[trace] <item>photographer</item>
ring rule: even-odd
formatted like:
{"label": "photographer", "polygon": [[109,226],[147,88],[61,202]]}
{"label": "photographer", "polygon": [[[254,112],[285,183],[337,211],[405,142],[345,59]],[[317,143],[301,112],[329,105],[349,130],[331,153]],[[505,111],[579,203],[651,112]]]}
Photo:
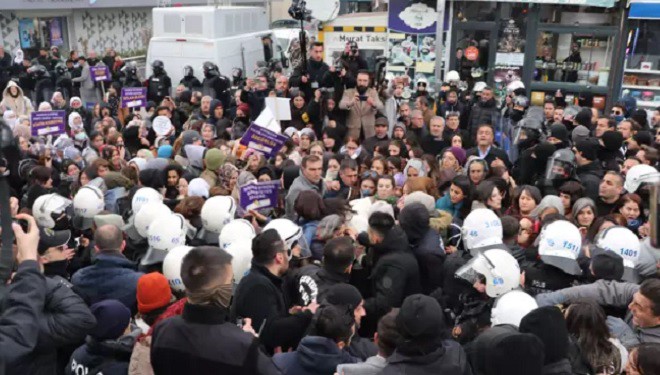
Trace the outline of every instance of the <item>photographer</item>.
{"label": "photographer", "polygon": [[368,70],[368,66],[366,60],[360,56],[357,42],[353,41],[347,42],[343,54],[342,52],[341,60],[343,65],[346,69],[348,74],[353,77],[356,77],[359,71],[364,70]]}
{"label": "photographer", "polygon": [[311,45],[311,50],[310,57],[307,61],[306,67],[299,67],[295,69],[290,79],[290,87],[297,87],[304,92],[306,98],[310,98],[314,97],[314,90],[323,87],[333,87],[333,81],[330,73],[335,71],[335,67],[331,68],[323,61],[323,54],[324,46],[321,42],[316,42]]}
{"label": "photographer", "polygon": [[375,135],[375,116],[378,111],[382,111],[384,107],[375,88],[369,88],[370,77],[368,71],[359,71],[357,77],[357,85],[355,89],[349,89],[345,91],[342,99],[339,105],[341,109],[348,110],[349,114],[347,120],[348,136],[358,139],[363,134],[362,139],[371,137]]}

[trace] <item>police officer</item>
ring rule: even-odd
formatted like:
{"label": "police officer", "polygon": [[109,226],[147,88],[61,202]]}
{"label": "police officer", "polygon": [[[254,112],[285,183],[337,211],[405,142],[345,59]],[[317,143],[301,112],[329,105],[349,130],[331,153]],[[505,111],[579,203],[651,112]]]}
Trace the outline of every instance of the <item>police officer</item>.
{"label": "police officer", "polygon": [[186,86],[188,90],[193,91],[198,91],[202,88],[202,83],[195,77],[193,68],[188,65],[184,67],[184,76],[179,83]]}
{"label": "police officer", "polygon": [[577,165],[574,153],[570,149],[565,148],[556,150],[548,160],[544,177],[537,181],[537,187],[542,191],[543,195],[559,195],[558,192],[559,187],[565,182],[572,180],[577,181],[576,173]]}
{"label": "police officer", "polygon": [[578,278],[582,275],[582,271],[576,259],[581,251],[582,235],[575,225],[565,220],[558,220],[544,226],[539,237],[538,252],[540,259],[523,267],[525,272],[525,283],[524,288],[526,292],[533,296],[569,287],[577,284]]}
{"label": "police officer", "polygon": [[45,66],[37,64],[28,69],[28,73],[29,73],[33,76],[36,83],[35,86],[35,102],[38,103],[44,102],[48,102],[52,96],[54,92],[55,87],[50,75],[47,70]]}
{"label": "police officer", "polygon": [[120,79],[122,87],[142,87],[142,83],[139,78],[137,72],[137,67],[134,62],[130,62],[121,69],[122,75]]}
{"label": "police officer", "polygon": [[218,66],[212,62],[208,61],[203,64],[204,79],[202,83],[202,89],[203,95],[207,95],[222,102],[224,108],[229,108],[231,101],[231,96],[230,91],[231,83],[228,78],[220,74]]}
{"label": "police officer", "polygon": [[55,91],[61,92],[65,100],[68,101],[72,97],[73,91],[73,86],[71,74],[67,68],[65,64],[59,63],[55,68],[56,79],[55,82]]}
{"label": "police officer", "polygon": [[[509,150],[509,158],[514,164],[514,169],[519,163],[519,157],[524,151],[538,144],[542,139],[543,124],[541,119],[534,116],[525,115],[525,117],[512,124],[513,125],[509,130],[508,136],[509,136],[512,144]],[[513,117],[509,119],[513,121]]]}
{"label": "police officer", "polygon": [[154,60],[151,65],[153,73],[148,79],[147,94],[147,99],[156,103],[160,103],[166,96],[170,96],[172,85],[171,80],[164,69],[164,63],[160,60]]}

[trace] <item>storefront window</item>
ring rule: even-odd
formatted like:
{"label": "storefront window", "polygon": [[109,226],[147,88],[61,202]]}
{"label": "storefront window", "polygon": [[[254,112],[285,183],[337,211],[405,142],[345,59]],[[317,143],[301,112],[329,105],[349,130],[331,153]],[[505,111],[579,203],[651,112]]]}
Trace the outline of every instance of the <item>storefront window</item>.
{"label": "storefront window", "polygon": [[535,60],[534,81],[545,82],[561,82],[576,83],[582,85],[608,86],[609,70],[614,46],[612,36],[599,36],[582,33],[564,33],[540,32],[536,46],[537,55]]}
{"label": "storefront window", "polygon": [[471,2],[455,1],[454,4],[455,9],[454,12],[456,20],[461,22],[476,21],[496,21],[498,2]]}
{"label": "storefront window", "polygon": [[626,59],[622,88],[629,91],[630,95],[637,99],[638,106],[649,108],[654,108],[660,105],[660,44],[658,44],[658,38],[660,35],[660,20],[630,19],[629,28],[627,36]]}
{"label": "storefront window", "polygon": [[62,50],[69,50],[67,34],[67,23],[65,17],[59,17],[43,18],[39,18],[23,18],[19,20],[19,28],[20,44],[21,48],[24,52],[26,57],[32,58],[38,56],[38,52],[40,48],[50,48],[54,46],[58,47]]}
{"label": "storefront window", "polygon": [[618,25],[620,18],[620,10],[616,7],[608,8],[553,4],[551,5],[541,5],[540,10],[539,22],[544,24],[567,25],[573,26],[590,25]]}

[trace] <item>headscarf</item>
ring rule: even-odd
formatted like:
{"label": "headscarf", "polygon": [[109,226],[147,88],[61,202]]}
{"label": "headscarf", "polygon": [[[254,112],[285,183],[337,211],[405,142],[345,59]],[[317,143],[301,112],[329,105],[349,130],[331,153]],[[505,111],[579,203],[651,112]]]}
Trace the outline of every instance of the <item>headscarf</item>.
{"label": "headscarf", "polygon": [[425,169],[423,161],[420,159],[410,159],[404,169],[403,174],[406,179],[408,175],[407,173],[409,168],[412,167],[418,170],[419,174],[417,175],[420,177],[425,177],[427,173],[426,169]]}
{"label": "headscarf", "polygon": [[81,125],[75,125],[75,119],[79,117],[82,121],[82,116],[78,113],[77,112],[73,112],[69,115],[68,120],[68,124],[70,129],[72,130],[76,130],[83,129],[84,125],[81,121]]}
{"label": "headscarf", "polygon": [[52,107],[50,103],[46,102],[43,102],[39,104],[38,111],[52,111]]}
{"label": "headscarf", "polygon": [[234,174],[238,174],[239,172],[238,168],[232,164],[226,163],[218,170],[218,185],[227,191],[230,191],[230,183],[231,179]]}
{"label": "headscarf", "polygon": [[576,223],[577,221],[577,217],[580,211],[586,207],[591,207],[592,210],[594,214],[597,212],[595,203],[594,202],[591,198],[586,197],[582,197],[575,201],[574,205],[573,205],[571,214]]}

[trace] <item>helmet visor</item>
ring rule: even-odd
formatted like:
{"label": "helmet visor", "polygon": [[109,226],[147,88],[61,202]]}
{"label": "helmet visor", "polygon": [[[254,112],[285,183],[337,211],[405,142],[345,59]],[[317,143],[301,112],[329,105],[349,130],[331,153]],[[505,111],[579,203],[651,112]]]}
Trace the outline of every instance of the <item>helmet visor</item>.
{"label": "helmet visor", "polygon": [[299,253],[298,258],[308,258],[312,256],[311,249],[304,235],[302,235],[292,243],[290,251],[288,253],[289,260],[291,259],[294,253]]}
{"label": "helmet visor", "polygon": [[554,159],[550,159],[547,166],[546,171],[546,179],[551,180],[562,180],[567,179],[571,176],[573,171],[573,167],[570,162]]}
{"label": "helmet visor", "polygon": [[481,283],[486,284],[486,277],[475,269],[475,263],[483,261],[480,259],[481,255],[473,258],[455,272],[455,276],[460,279],[467,281],[471,286],[478,282]]}

